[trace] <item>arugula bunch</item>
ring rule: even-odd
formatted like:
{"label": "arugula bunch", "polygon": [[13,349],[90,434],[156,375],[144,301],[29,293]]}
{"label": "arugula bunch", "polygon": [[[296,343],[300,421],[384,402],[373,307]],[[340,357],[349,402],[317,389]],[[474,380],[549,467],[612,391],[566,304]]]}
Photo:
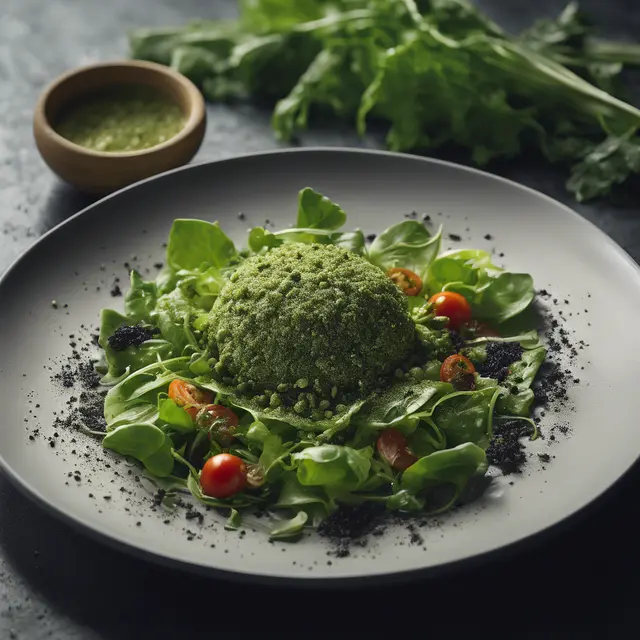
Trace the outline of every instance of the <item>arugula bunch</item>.
{"label": "arugula bunch", "polygon": [[623,64],[640,64],[640,45],[610,43],[595,39],[576,2],[571,2],[556,20],[541,20],[517,37],[511,37],[465,0],[242,0],[239,21],[198,21],[181,28],[135,30],[130,36],[131,56],[172,66],[193,80],[210,100],[246,99],[276,103],[272,123],[278,137],[286,141],[309,126],[311,113],[325,112],[354,122],[362,135],[372,120],[383,121],[388,128],[387,143],[392,150],[421,152],[450,144],[469,149],[474,161],[481,166],[495,158],[512,158],[531,148],[538,148],[549,161],[570,164],[571,174],[566,187],[581,201],[609,193],[613,187],[640,170],[640,111],[614,96]]}

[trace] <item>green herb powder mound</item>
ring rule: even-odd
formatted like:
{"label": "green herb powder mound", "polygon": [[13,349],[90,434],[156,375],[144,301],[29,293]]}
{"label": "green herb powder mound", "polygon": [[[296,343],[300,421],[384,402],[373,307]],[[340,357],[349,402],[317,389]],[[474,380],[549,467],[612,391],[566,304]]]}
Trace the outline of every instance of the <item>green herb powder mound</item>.
{"label": "green herb powder mound", "polygon": [[384,272],[356,254],[336,246],[291,244],[273,249],[266,254],[247,259],[231,277],[214,304],[209,317],[209,352],[217,361],[216,372],[243,390],[271,389],[281,391],[305,389],[321,398],[356,391],[365,393],[406,359],[416,346],[416,328],[408,313],[406,298]]}

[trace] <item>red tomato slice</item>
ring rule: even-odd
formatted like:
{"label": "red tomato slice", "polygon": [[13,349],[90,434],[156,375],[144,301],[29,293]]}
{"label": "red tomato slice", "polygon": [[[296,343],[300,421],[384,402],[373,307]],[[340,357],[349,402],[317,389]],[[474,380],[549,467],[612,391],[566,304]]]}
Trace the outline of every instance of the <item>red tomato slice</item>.
{"label": "red tomato slice", "polygon": [[440,377],[441,381],[453,384],[456,389],[460,391],[472,390],[475,386],[475,375],[476,371],[474,366],[470,360],[461,354],[456,354],[446,358],[442,365],[440,371]]}
{"label": "red tomato slice", "polygon": [[389,277],[401,290],[406,296],[415,296],[419,294],[423,287],[423,283],[420,277],[411,270],[397,267],[388,269],[387,274]]}
{"label": "red tomato slice", "polygon": [[177,379],[170,383],[168,391],[168,396],[179,406],[183,407],[194,421],[202,406],[211,403],[214,397],[212,392],[200,389],[194,385],[181,380]]}
{"label": "red tomato slice", "polygon": [[403,471],[417,461],[417,457],[413,455],[408,448],[406,439],[402,433],[398,430],[393,428],[388,428],[381,432],[378,437],[376,445],[379,454],[383,458],[396,470]]}

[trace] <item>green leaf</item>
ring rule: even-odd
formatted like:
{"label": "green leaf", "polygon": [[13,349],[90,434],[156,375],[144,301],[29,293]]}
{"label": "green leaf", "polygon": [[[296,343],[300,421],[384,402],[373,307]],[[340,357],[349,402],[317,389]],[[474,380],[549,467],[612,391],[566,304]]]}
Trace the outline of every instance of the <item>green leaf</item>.
{"label": "green leaf", "polygon": [[125,296],[125,312],[129,320],[129,324],[150,323],[151,313],[155,307],[157,295],[156,283],[151,281],[144,281],[136,271],[132,270],[130,276],[130,287]]}
{"label": "green leaf", "polygon": [[285,509],[290,508],[295,509],[308,508],[311,506],[319,506],[326,517],[334,508],[334,502],[329,498],[321,487],[302,485],[298,480],[295,472],[286,472],[282,477],[282,484],[280,494],[274,507]]}
{"label": "green leaf", "polygon": [[372,452],[369,448],[359,451],[346,446],[328,445],[309,447],[298,453],[292,454],[292,458],[297,465],[297,478],[300,484],[308,486],[324,486],[343,491],[355,490],[367,480],[371,464],[370,460]]}
{"label": "green leaf", "polygon": [[288,244],[292,243],[315,244],[333,244],[362,255],[366,254],[365,243],[365,237],[361,230],[356,230],[352,232],[343,232],[331,231],[320,229],[304,229],[292,228],[272,234],[279,242],[272,246],[279,246],[284,243]]}
{"label": "green leaf", "polygon": [[462,285],[473,288],[480,288],[491,280],[491,278],[502,270],[491,262],[491,253],[482,250],[466,249],[447,252],[439,256],[430,266],[428,274],[427,287],[430,294],[451,289],[451,284]]}
{"label": "green leaf", "polygon": [[415,220],[405,220],[390,227],[377,236],[369,248],[369,260],[377,266],[386,271],[391,268],[396,267],[410,269],[422,277],[427,270],[439,251],[441,238],[441,230],[433,237],[423,224]]}
{"label": "green leaf", "polygon": [[[356,422],[365,424],[374,429],[380,429],[392,426],[398,427],[414,414],[424,409],[426,405],[454,389],[450,384],[428,380],[424,380],[419,382],[413,381],[396,382],[387,390],[378,395],[368,402],[366,410],[361,411],[357,416]],[[419,419],[415,417],[414,422]]]}
{"label": "green leaf", "polygon": [[130,319],[111,309],[102,309],[101,314],[101,322],[99,338],[99,344],[103,349],[109,368],[109,377],[113,379],[118,377],[127,369],[132,372],[163,359],[171,358],[173,351],[173,345],[165,340],[153,339],[145,341],[138,346],[130,346],[120,351],[114,350],[109,344],[109,339],[117,329],[125,325],[130,325]]}
{"label": "green leaf", "polygon": [[269,536],[270,540],[290,541],[299,538],[308,519],[308,514],[304,511],[300,511],[292,519],[279,522],[278,525],[271,529]]}
{"label": "green leaf", "polygon": [[249,442],[263,445],[269,435],[269,430],[263,422],[259,421],[254,421],[249,427],[246,433],[246,438]]}
{"label": "green leaf", "polygon": [[496,408],[499,413],[527,417],[529,416],[534,397],[531,387],[540,368],[546,357],[546,350],[543,346],[538,348],[523,352],[522,359],[510,365],[508,374],[502,385],[504,392],[497,401]]}
{"label": "green leaf", "polygon": [[208,312],[211,308],[215,299],[219,294],[226,282],[220,270],[214,266],[208,267],[204,263],[200,269],[192,270],[181,269],[177,275],[179,279],[177,286],[179,286],[185,297],[189,298],[190,304]]}
{"label": "green leaf", "polygon": [[109,423],[108,430],[112,430],[121,425],[132,423],[155,423],[159,416],[158,409],[155,404],[147,403],[140,403],[118,414],[116,418]]}
{"label": "green leaf", "polygon": [[165,437],[164,443],[157,451],[141,460],[148,472],[157,477],[167,477],[172,473],[174,465],[174,459],[172,453],[171,438]]}
{"label": "green leaf", "polygon": [[355,71],[351,51],[337,45],[320,51],[310,64],[286,97],[282,98],[275,106],[272,121],[272,126],[278,138],[289,142],[298,131],[307,129],[310,112],[314,110],[323,109],[342,117],[349,116],[357,110],[364,87],[363,81]]}
{"label": "green leaf", "polygon": [[609,194],[614,186],[625,182],[631,174],[640,173],[640,139],[635,128],[620,136],[611,135],[587,154],[582,161],[572,167],[571,176],[567,183],[567,189],[573,193],[578,201],[586,201],[596,197]]}
{"label": "green leaf", "polygon": [[535,297],[535,292],[532,277],[528,274],[500,273],[483,292],[479,302],[475,305],[478,317],[492,320],[498,323],[504,322],[525,310]]}
{"label": "green leaf", "polygon": [[229,516],[224,526],[225,530],[235,531],[240,527],[242,523],[242,519],[239,512],[234,508],[232,508]]}
{"label": "green leaf", "polygon": [[410,512],[423,511],[425,506],[425,498],[422,496],[417,496],[413,493],[405,489],[402,489],[388,498],[386,502],[386,507],[390,510],[394,511],[396,510]]}
{"label": "green leaf", "polygon": [[281,464],[276,464],[281,461],[282,457],[289,451],[290,447],[283,445],[281,436],[275,434],[270,434],[265,437],[262,452],[259,459],[259,463],[265,472],[265,476],[270,480],[275,479],[281,470]]}
{"label": "green leaf", "polygon": [[416,457],[421,458],[430,454],[436,451],[444,449],[447,445],[446,435],[432,422],[422,422],[416,430],[408,436],[407,441],[408,446],[411,451]]}
{"label": "green leaf", "polygon": [[486,457],[483,449],[473,443],[467,442],[454,448],[435,452],[419,460],[403,472],[401,480],[401,488],[415,494],[425,489],[444,484],[451,484],[455,486],[458,492],[462,491],[471,477],[477,473],[485,473],[487,466]]}
{"label": "green leaf", "polygon": [[249,248],[256,253],[259,253],[263,248],[270,249],[279,246],[284,242],[275,235],[269,231],[261,227],[254,227],[249,233],[248,242]]}
{"label": "green leaf", "polygon": [[185,269],[190,270],[198,268],[204,263],[214,266],[219,269],[227,265],[232,258],[237,254],[233,243],[220,228],[218,222],[210,223],[205,221],[190,219],[175,219],[169,237],[167,252],[167,262],[175,270]]}
{"label": "green leaf", "polygon": [[193,334],[192,327],[193,320],[201,313],[194,305],[192,301],[181,288],[176,288],[171,292],[158,298],[152,320],[159,328],[163,338],[172,344],[177,353],[181,353],[189,344],[197,349],[198,345]]}
{"label": "green leaf", "polygon": [[175,428],[175,430],[181,433],[191,433],[196,428],[190,415],[183,408],[179,406],[169,397],[159,398],[158,405],[159,419]]}
{"label": "green leaf", "polygon": [[120,426],[108,433],[103,440],[103,447],[111,449],[122,455],[134,457],[139,460],[143,460],[157,451],[164,445],[165,439],[165,435],[162,430],[150,423],[135,423]]}
{"label": "green leaf", "polygon": [[430,415],[437,426],[446,435],[448,446],[455,446],[465,443],[473,443],[483,448],[487,446],[489,442],[488,432],[490,425],[490,418],[495,396],[499,394],[500,390],[494,387],[469,392],[457,392],[444,397],[435,406]]}
{"label": "green leaf", "polygon": [[158,392],[167,390],[170,382],[174,379],[188,375],[187,369],[189,358],[181,357],[151,364],[131,374],[109,390],[105,399],[104,413],[108,425],[110,425],[124,412],[139,404],[156,404]]}
{"label": "green leaf", "polygon": [[535,296],[532,277],[528,274],[516,274],[505,272],[491,262],[491,255],[487,251],[466,249],[446,253],[434,260],[429,269],[426,285],[430,295],[440,291],[452,291],[463,295],[471,305],[474,316],[500,323],[512,318],[521,313],[529,306]]}
{"label": "green leaf", "polygon": [[335,230],[343,226],[346,221],[346,215],[340,206],[334,203],[328,198],[308,187],[301,190],[299,194],[297,222],[296,227],[301,228],[314,229]]}

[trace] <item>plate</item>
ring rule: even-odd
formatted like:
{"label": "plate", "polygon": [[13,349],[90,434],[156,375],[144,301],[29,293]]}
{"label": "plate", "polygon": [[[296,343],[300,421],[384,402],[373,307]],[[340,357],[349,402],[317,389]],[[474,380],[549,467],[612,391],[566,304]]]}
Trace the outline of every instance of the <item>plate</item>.
{"label": "plate", "polygon": [[[187,167],[134,185],[94,204],[45,235],[6,272],[0,282],[0,331],[1,465],[8,476],[31,497],[65,519],[105,541],[149,558],[207,572],[258,580],[341,581],[431,571],[505,547],[539,533],[582,509],[609,488],[637,459],[640,448],[640,431],[637,427],[637,372],[634,354],[640,352],[640,334],[628,331],[628,319],[640,317],[640,270],[627,254],[596,228],[564,206],[532,190],[482,172],[442,162],[382,152],[333,149],[300,149],[258,154]],[[53,425],[73,391],[52,380],[79,335],[87,340],[103,306],[121,307],[123,298],[109,295],[116,276],[125,288],[128,264],[153,272],[175,216],[217,220],[238,244],[244,241],[250,225],[287,226],[295,219],[297,190],[309,185],[341,204],[348,214],[348,225],[374,234],[415,211],[445,225],[445,232],[462,236],[455,246],[495,249],[498,261],[511,270],[531,273],[538,288],[546,288],[559,302],[568,328],[587,345],[576,360],[580,380],[570,391],[573,410],[566,416],[546,415],[543,430],[555,420],[568,420],[572,435],[530,443],[530,461],[522,477],[497,478],[480,500],[430,522],[412,543],[402,525],[352,550],[350,556],[336,559],[326,541],[313,533],[297,544],[269,543],[264,533],[247,525],[243,533],[223,530],[224,517],[212,511],[187,519],[183,510],[172,514],[154,504],[147,481],[86,437]],[[548,464],[538,462],[539,451],[553,456]],[[616,301],[614,313],[601,301],[606,291],[606,301]]]}

